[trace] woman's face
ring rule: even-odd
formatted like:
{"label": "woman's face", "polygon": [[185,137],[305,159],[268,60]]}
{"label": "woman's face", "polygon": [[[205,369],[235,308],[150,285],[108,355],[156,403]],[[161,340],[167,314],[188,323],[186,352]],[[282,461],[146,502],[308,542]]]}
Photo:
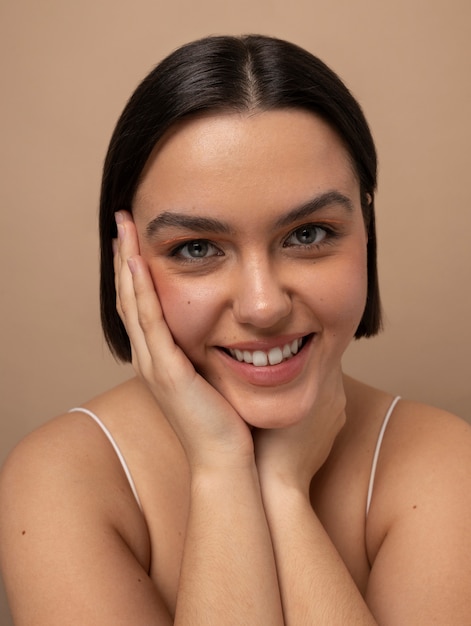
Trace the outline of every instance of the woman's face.
{"label": "woman's face", "polygon": [[133,209],[142,255],[149,265],[168,325],[175,339],[197,369],[228,400],[249,424],[259,427],[282,427],[295,423],[312,412],[327,381],[340,374],[340,360],[361,319],[366,299],[366,235],[361,211],[359,185],[347,153],[336,133],[314,114],[297,110],[277,110],[252,114],[223,114],[189,120],[176,126],[159,145],[148,164],[137,193]]}

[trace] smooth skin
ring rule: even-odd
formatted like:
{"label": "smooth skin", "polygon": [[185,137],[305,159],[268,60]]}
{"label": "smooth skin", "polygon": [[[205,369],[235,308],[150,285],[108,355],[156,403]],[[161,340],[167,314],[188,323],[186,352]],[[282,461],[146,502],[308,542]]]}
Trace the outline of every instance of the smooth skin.
{"label": "smooth skin", "polygon": [[[192,119],[171,130],[149,159],[131,214],[119,212],[115,260],[117,306],[131,340],[136,378],[84,404],[108,425],[129,464],[144,509],[141,513],[113,450],[99,428],[85,415],[76,413],[58,417],[27,437],[10,456],[1,476],[0,558],[17,625],[202,625],[423,624],[470,624],[471,575],[471,429],[467,423],[442,411],[402,400],[395,410],[383,444],[371,509],[365,518],[366,494],[373,453],[381,423],[393,397],[343,375],[340,360],[361,318],[366,294],[366,241],[357,180],[343,144],[326,123],[306,112],[282,110],[244,115],[229,114]],[[282,363],[261,368],[238,361],[235,352],[268,351],[300,339],[300,353]]]}

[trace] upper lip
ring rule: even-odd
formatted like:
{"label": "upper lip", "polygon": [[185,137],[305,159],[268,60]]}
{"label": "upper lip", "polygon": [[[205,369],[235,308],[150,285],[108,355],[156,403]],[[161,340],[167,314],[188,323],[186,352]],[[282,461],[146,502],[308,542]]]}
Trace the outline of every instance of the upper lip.
{"label": "upper lip", "polygon": [[224,345],[225,346],[219,346],[228,350],[233,349],[252,351],[260,350],[263,351],[268,351],[276,347],[282,347],[287,344],[291,343],[295,340],[303,338],[313,333],[293,333],[274,337],[269,339],[264,339],[238,342]]}

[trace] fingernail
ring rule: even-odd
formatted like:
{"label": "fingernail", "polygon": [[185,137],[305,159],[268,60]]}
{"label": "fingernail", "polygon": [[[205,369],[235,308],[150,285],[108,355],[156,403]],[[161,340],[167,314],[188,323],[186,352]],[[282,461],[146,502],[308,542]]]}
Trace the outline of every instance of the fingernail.
{"label": "fingernail", "polygon": [[120,223],[117,223],[117,231],[119,239],[121,239],[121,241],[124,237],[125,228],[124,230],[124,224]]}
{"label": "fingernail", "polygon": [[137,266],[134,259],[132,258],[128,258],[127,261],[130,272],[133,274],[136,272]]}
{"label": "fingernail", "polygon": [[117,212],[113,215],[115,215],[115,220],[117,224],[120,223],[122,223],[124,221],[122,213],[118,212]]}

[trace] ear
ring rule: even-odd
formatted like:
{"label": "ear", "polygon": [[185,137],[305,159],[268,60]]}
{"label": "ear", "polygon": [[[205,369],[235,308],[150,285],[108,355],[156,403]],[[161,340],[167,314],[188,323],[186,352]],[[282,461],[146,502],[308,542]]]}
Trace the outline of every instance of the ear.
{"label": "ear", "polygon": [[[368,217],[364,222],[365,231],[367,242],[368,244],[369,238],[369,231],[371,219],[371,215],[368,215]],[[373,197],[370,193],[366,193],[364,197],[365,197],[368,207],[372,207],[371,206],[373,202]]]}

